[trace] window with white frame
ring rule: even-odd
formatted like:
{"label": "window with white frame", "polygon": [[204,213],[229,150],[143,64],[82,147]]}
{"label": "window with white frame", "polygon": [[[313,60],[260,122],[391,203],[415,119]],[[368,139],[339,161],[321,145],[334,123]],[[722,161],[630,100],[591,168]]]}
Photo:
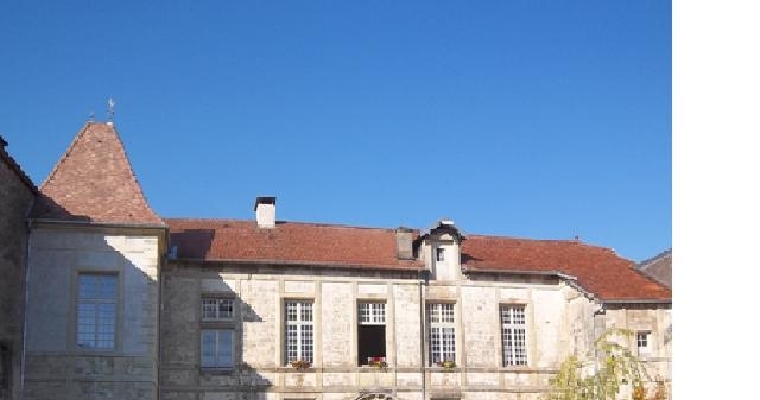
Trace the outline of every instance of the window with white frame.
{"label": "window with white frame", "polygon": [[312,363],[314,347],[313,338],[313,305],[311,301],[297,300],[289,300],[285,302],[285,328],[286,362],[301,361]]}
{"label": "window with white frame", "polygon": [[76,343],[78,348],[88,349],[111,350],[115,349],[115,336],[117,289],[118,276],[114,274],[97,274],[83,273],[78,276]]}
{"label": "window with white frame", "polygon": [[430,348],[429,349],[431,365],[437,365],[447,361],[456,362],[455,329],[455,304],[451,303],[430,303],[428,306],[428,316]]}
{"label": "window with white frame", "polygon": [[651,352],[651,332],[647,331],[641,331],[636,333],[636,340],[637,348],[640,354],[647,354]]}
{"label": "window with white frame", "polygon": [[501,318],[502,356],[502,366],[527,366],[526,329],[525,307],[521,305],[501,305],[500,310]]}
{"label": "window with white frame", "polygon": [[201,368],[233,368],[233,344],[234,330],[230,329],[203,329],[201,332]]}
{"label": "window with white frame", "polygon": [[382,363],[386,361],[386,334],[385,303],[373,302],[360,302],[358,307],[359,313],[359,322],[357,331],[358,337],[358,343],[359,365],[368,365],[374,362]]}
{"label": "window with white frame", "polygon": [[365,302],[359,303],[360,319],[360,324],[365,325],[385,325],[385,303],[378,303]]}
{"label": "window with white frame", "polygon": [[218,298],[206,297],[202,299],[202,318],[205,320],[229,320],[233,318],[234,302],[234,298]]}

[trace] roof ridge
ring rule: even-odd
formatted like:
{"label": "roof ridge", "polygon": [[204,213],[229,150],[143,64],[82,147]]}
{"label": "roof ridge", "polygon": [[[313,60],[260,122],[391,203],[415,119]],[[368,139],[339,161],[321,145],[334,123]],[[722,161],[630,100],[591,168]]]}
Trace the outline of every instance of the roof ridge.
{"label": "roof ridge", "polygon": [[[320,227],[328,227],[354,229],[378,230],[393,231],[397,228],[374,227],[366,226],[355,226],[346,224],[334,223],[312,222],[281,220],[275,221],[281,223],[302,225]],[[166,221],[175,221],[180,222],[184,221],[191,222],[215,222],[226,223],[230,222],[241,223],[256,222],[252,219],[231,218],[199,217],[161,217],[161,220]],[[409,228],[415,230],[415,228]]]}
{"label": "roof ridge", "polygon": [[79,131],[66,149],[64,153],[61,155],[51,171],[39,187],[42,191],[48,183],[49,183],[53,176],[57,173],[63,162],[70,155],[71,151],[81,138],[86,130],[90,125],[96,123],[93,121],[87,121],[83,127]]}
{"label": "roof ridge", "polygon": [[663,258],[669,255],[672,256],[672,247],[669,248],[659,253],[654,256],[636,263],[637,267],[642,267],[655,261]]}
{"label": "roof ridge", "polygon": [[160,220],[160,218],[152,208],[149,203],[141,185],[137,177],[133,167],[130,159],[127,153],[126,148],[120,134],[118,132],[113,124],[106,123],[105,125],[111,127],[116,137],[117,141],[118,140],[121,151],[124,158],[126,160],[128,172],[131,176],[137,187],[138,193],[144,202],[148,210],[152,213],[155,218]]}

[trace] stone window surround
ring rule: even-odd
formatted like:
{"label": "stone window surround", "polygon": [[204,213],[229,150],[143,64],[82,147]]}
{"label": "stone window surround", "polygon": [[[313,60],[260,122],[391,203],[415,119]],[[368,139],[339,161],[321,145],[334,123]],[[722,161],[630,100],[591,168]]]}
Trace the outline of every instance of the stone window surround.
{"label": "stone window surround", "polygon": [[[201,370],[216,371],[226,371],[230,372],[234,370],[235,360],[235,339],[236,337],[234,328],[203,328],[200,330],[201,334],[201,339],[199,357],[200,358],[199,363]],[[219,340],[219,332],[230,332],[231,337],[230,340],[230,364],[219,366],[220,365],[206,366],[203,365],[203,335],[208,332],[215,332],[215,358],[218,358],[219,350],[218,352]]]}
{"label": "stone window surround", "polygon": [[[233,371],[237,361],[237,354],[236,350],[238,347],[235,341],[239,336],[236,330],[236,316],[239,309],[238,300],[234,292],[218,292],[208,291],[201,293],[199,305],[199,338],[197,352],[198,355],[197,364],[202,373],[228,373]],[[232,365],[220,367],[204,367],[202,364],[203,340],[203,331],[210,330],[216,331],[223,330],[228,330],[232,331]],[[233,310],[232,311],[232,317],[228,318],[204,318],[203,313],[203,299],[228,299],[232,301]]]}
{"label": "stone window surround", "polygon": [[[510,304],[499,304],[500,339],[502,359],[502,367],[522,367],[527,366],[528,354],[528,325],[527,308],[525,304],[514,303]],[[511,363],[507,363],[506,352],[506,342],[504,334],[504,329],[511,329],[513,332],[513,339],[515,335],[514,330],[522,330],[522,349],[524,352],[524,359],[518,359],[516,348],[513,341],[513,350]],[[506,323],[504,320],[504,314],[505,310],[518,310],[522,311],[522,323]],[[515,318],[515,313],[511,312],[511,317]]]}
{"label": "stone window surround", "polygon": [[[201,302],[200,306],[201,310],[200,314],[201,316],[201,322],[211,321],[220,322],[234,322],[236,313],[238,306],[235,297],[235,293],[231,292],[204,292],[201,296]],[[232,315],[229,317],[207,317],[204,312],[204,304],[206,300],[228,300],[232,302]],[[217,312],[219,312],[217,307]]]}
{"label": "stone window surround", "polygon": [[[88,267],[78,266],[71,269],[70,278],[70,288],[69,315],[74,317],[68,318],[67,337],[67,344],[69,348],[77,352],[95,355],[101,354],[110,355],[121,351],[124,309],[124,302],[123,293],[125,293],[125,283],[124,274],[121,266],[108,268]],[[101,275],[113,275],[117,276],[115,303],[114,344],[113,348],[109,349],[96,348],[92,349],[88,348],[82,348],[77,345],[78,320],[79,276],[88,274]]]}
{"label": "stone window surround", "polygon": [[[311,326],[311,353],[312,359],[310,363],[313,368],[314,362],[317,358],[317,352],[319,349],[317,343],[317,338],[319,334],[317,323],[319,310],[316,302],[314,298],[295,297],[287,297],[281,299],[281,311],[282,321],[281,326],[282,332],[281,336],[282,340],[283,362],[288,368],[293,360],[289,360],[288,351],[288,338],[287,336],[289,323],[287,313],[287,308],[289,303],[302,304],[311,304],[311,320],[307,322],[300,321],[301,315],[301,307],[297,307],[297,325],[306,324]],[[300,334],[298,337],[299,348],[298,353],[303,351],[303,343],[300,342]],[[301,332],[301,329],[297,329],[297,332]]]}
{"label": "stone window surround", "polygon": [[[500,355],[497,359],[499,369],[512,371],[527,370],[531,369],[533,365],[533,361],[536,356],[536,350],[533,345],[535,330],[534,332],[533,306],[531,302],[526,299],[520,298],[503,298],[497,302],[493,314],[497,329],[496,352]],[[501,309],[504,306],[524,307],[525,316],[525,329],[526,365],[512,365],[504,366],[501,354],[503,354],[501,336],[502,332]]]}
{"label": "stone window surround", "polygon": [[[431,315],[431,308],[435,305],[451,305],[453,312],[453,322],[439,322],[435,323],[439,329],[446,328],[453,328],[454,335],[453,338],[454,351],[453,352],[455,365],[460,365],[460,351],[456,350],[461,348],[461,334],[457,335],[457,331],[461,332],[461,311],[458,302],[450,300],[427,299],[425,302],[425,339],[426,344],[425,349],[425,358],[429,367],[438,367],[437,363],[433,361],[432,336],[432,331],[433,325]],[[443,352],[443,332],[441,331],[440,343],[441,347],[441,352]],[[441,308],[441,316],[443,316],[443,308]]]}

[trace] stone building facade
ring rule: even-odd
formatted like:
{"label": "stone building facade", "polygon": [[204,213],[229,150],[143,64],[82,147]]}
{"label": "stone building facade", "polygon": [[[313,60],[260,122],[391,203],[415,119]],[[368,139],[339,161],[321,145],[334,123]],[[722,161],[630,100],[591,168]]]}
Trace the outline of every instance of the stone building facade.
{"label": "stone building facade", "polygon": [[[608,250],[574,241],[538,241],[473,235],[465,237],[451,221],[441,221],[430,231],[359,228],[334,225],[228,220],[164,219],[170,228],[173,252],[162,272],[162,303],[161,336],[168,344],[162,347],[160,386],[165,399],[309,399],[330,400],[377,397],[408,399],[538,399],[545,393],[550,379],[567,355],[591,352],[594,340],[609,327],[634,330],[634,340],[629,344],[647,364],[653,377],[669,380],[670,346],[663,334],[670,321],[669,290],[635,272],[629,263]],[[228,305],[224,319],[208,318],[206,305],[223,299]],[[205,357],[219,356],[220,345],[225,346],[225,362],[204,364]],[[309,367],[298,369],[291,361],[305,357]],[[381,357],[382,364],[374,367],[367,355]],[[308,318],[301,322],[300,307],[308,308]],[[365,312],[381,309],[379,320]],[[307,328],[304,341],[299,329],[304,322]],[[227,332],[228,341],[219,342],[220,332]],[[365,343],[366,335],[381,343]],[[379,327],[380,334],[366,329]]]}
{"label": "stone building facade", "polygon": [[119,137],[111,124],[89,122],[77,135],[69,148],[40,187],[40,197],[32,210],[29,239],[27,329],[24,399],[156,399],[158,391],[158,283],[159,267],[165,250],[166,230],[162,222],[149,207],[138,184]]}
{"label": "stone building facade", "polygon": [[7,142],[0,137],[0,400],[20,399],[23,344],[25,272],[26,268],[26,219],[36,193],[36,188],[28,177],[6,150]]}
{"label": "stone building facade", "polygon": [[536,240],[464,234],[452,220],[438,220],[430,230],[370,228],[276,220],[275,197],[257,197],[251,219],[233,220],[158,217],[147,203],[112,123],[88,122],[45,181],[29,219],[25,399],[128,399],[257,400],[394,398],[413,400],[444,399],[539,399],[546,390],[549,380],[567,355],[591,352],[594,339],[609,326],[635,330],[635,339],[629,344],[659,377],[669,381],[670,345],[664,331],[670,326],[670,289],[643,275],[609,249],[571,240]]}

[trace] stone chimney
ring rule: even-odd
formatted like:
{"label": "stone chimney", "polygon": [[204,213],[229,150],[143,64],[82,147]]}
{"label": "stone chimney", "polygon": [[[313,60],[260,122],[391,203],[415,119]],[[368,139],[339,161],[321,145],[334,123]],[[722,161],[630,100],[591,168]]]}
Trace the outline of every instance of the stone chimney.
{"label": "stone chimney", "polygon": [[255,217],[258,227],[261,228],[270,229],[275,227],[275,197],[267,196],[261,196],[256,198],[254,207]]}
{"label": "stone chimney", "polygon": [[410,228],[400,227],[395,230],[396,234],[397,252],[397,258],[404,260],[413,260],[413,232]]}

